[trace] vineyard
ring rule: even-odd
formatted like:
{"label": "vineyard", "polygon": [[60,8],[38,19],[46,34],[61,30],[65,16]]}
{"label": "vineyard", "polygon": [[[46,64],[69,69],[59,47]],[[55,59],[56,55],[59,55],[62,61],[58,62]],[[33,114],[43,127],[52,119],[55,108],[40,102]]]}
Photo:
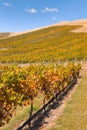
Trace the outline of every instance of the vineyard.
{"label": "vineyard", "polygon": [[[0,126],[3,126],[10,121],[14,114],[14,113],[18,106],[22,107],[30,105],[30,117],[32,117],[35,98],[39,99],[38,98],[38,94],[39,95],[43,98],[42,105],[43,107],[52,99],[59,93],[67,89],[72,82],[73,80],[77,80],[81,66],[79,63],[73,63],[73,60],[78,60],[87,59],[87,33],[75,33],[71,31],[73,30],[80,27],[80,26],[73,25],[69,25],[67,26],[55,26],[42,29],[24,34],[17,36],[10,37],[2,39],[2,37],[9,35],[7,33],[6,35],[2,34],[0,35],[1,39],[0,40],[0,90]],[[19,64],[23,65],[23,63],[29,63],[27,67],[27,65],[21,66]],[[71,61],[69,62],[64,62],[66,61]]]}
{"label": "vineyard", "polygon": [[14,63],[12,62],[19,63],[25,63],[30,62],[28,63],[35,62],[50,61],[67,60],[65,59],[71,60],[75,59],[75,58],[79,60],[84,58],[87,59],[87,33],[75,33],[71,31],[75,29],[80,27],[79,26],[71,25],[67,26],[55,26],[42,29],[24,34],[17,36],[12,37],[0,40],[0,62],[3,63]]}
{"label": "vineyard", "polygon": [[25,106],[29,104],[31,104],[31,108],[32,108],[30,115],[31,116],[32,116],[33,106],[33,102],[36,96],[37,97],[40,93],[43,97],[43,100],[45,105],[45,100],[48,100],[55,96],[57,93],[61,91],[62,91],[65,87],[66,89],[73,79],[77,79],[79,72],[81,68],[80,64],[68,63],[66,64],[59,65],[57,64],[36,64],[38,65],[32,64],[27,67],[23,67],[12,65],[13,66],[5,65],[4,66],[0,65],[0,126],[4,125],[4,124],[10,120],[14,112],[18,105],[21,106]]}

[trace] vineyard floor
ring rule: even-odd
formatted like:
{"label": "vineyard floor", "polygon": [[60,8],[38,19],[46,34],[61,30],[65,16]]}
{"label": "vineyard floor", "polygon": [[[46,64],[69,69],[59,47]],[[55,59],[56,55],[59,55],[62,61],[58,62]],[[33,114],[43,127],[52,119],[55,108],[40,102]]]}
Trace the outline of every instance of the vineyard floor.
{"label": "vineyard floor", "polygon": [[83,63],[82,69],[80,73],[80,78],[79,78],[77,83],[73,88],[73,89],[69,91],[68,95],[64,97],[64,99],[62,101],[60,106],[58,106],[58,108],[51,110],[48,117],[46,117],[41,128],[39,129],[42,130],[87,130],[87,62],[85,63]]}

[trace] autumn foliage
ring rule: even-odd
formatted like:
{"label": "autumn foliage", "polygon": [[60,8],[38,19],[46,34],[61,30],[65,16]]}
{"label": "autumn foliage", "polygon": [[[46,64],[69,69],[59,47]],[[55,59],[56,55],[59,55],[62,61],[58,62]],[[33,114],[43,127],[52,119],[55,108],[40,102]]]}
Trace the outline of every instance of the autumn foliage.
{"label": "autumn foliage", "polygon": [[18,105],[22,105],[21,106],[30,104],[37,96],[37,95],[41,94],[47,98],[48,99],[53,96],[64,88],[68,86],[73,79],[77,79],[78,75],[79,75],[79,71],[81,67],[80,64],[78,64],[68,63],[67,65],[49,64],[43,65],[45,64],[37,64],[39,65],[32,64],[27,67],[21,67],[12,65],[12,66],[7,65],[1,66],[0,67],[0,125],[2,125],[9,121],[14,111]]}

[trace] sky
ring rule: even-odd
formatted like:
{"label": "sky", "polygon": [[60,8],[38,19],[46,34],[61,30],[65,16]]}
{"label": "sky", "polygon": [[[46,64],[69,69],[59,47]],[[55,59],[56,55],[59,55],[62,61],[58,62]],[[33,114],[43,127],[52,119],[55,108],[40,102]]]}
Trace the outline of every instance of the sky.
{"label": "sky", "polygon": [[19,32],[23,31],[30,30],[40,27],[51,25],[55,23],[57,23],[61,21],[70,21],[80,19],[87,19],[87,0],[0,0],[0,32]]}

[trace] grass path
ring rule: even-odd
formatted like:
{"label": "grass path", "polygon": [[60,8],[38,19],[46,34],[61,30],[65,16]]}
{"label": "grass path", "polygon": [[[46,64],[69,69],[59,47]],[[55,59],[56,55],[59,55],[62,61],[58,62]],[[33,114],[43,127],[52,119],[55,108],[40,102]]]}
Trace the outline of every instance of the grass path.
{"label": "grass path", "polygon": [[73,91],[72,89],[64,99],[61,104],[57,109],[51,111],[49,117],[45,119],[46,124],[43,124],[42,128],[40,129],[43,130],[87,130],[87,62],[85,63],[84,63],[80,74],[81,78],[78,81],[78,82],[73,89]]}

